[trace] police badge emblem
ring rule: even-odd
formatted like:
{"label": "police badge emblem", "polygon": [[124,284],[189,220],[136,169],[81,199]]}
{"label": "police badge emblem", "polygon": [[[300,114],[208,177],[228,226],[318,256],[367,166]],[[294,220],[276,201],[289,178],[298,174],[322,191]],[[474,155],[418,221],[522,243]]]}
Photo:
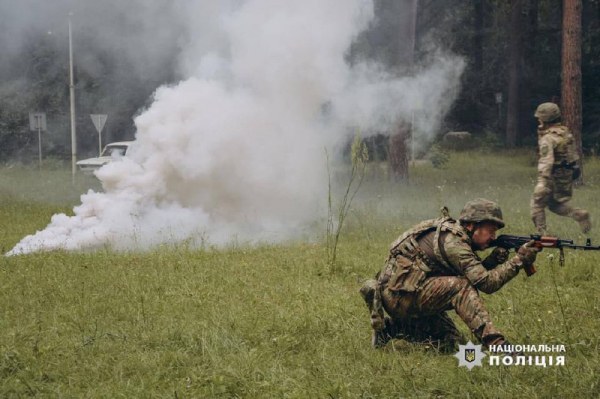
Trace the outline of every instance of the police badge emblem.
{"label": "police badge emblem", "polygon": [[465,349],[465,360],[469,362],[471,362],[475,361],[476,357],[476,354],[475,349]]}
{"label": "police badge emblem", "polygon": [[459,367],[462,366],[468,367],[469,371],[474,367],[477,366],[482,366],[482,359],[487,356],[482,351],[482,345],[475,345],[470,341],[465,345],[459,345],[460,350],[455,356],[459,361]]}

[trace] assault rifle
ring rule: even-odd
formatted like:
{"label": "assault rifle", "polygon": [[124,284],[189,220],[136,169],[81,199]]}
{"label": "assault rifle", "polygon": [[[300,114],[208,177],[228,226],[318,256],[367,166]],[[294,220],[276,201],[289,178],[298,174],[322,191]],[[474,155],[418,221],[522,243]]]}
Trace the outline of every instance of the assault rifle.
{"label": "assault rifle", "polygon": [[[588,238],[585,245],[578,245],[574,244],[573,240],[566,239],[562,239],[555,237],[536,235],[519,236],[515,235],[501,235],[490,243],[490,246],[501,247],[509,250],[513,248],[517,250],[523,245],[531,241],[534,241],[534,247],[539,248],[558,248],[560,252],[560,265],[564,266],[564,248],[587,250],[596,250],[600,251],[600,246],[592,246],[590,238]],[[536,269],[534,265],[532,265],[525,267],[526,275],[530,276],[536,273]]]}

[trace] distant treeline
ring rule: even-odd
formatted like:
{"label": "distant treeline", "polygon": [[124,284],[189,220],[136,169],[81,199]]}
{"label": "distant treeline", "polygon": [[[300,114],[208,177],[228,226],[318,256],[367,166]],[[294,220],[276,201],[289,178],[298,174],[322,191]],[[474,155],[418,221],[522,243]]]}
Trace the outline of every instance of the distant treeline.
{"label": "distant treeline", "polygon": [[[509,72],[511,19],[511,2],[500,0],[483,1],[431,0],[417,1],[414,64],[409,68],[399,69],[399,73],[411,73],[411,68],[418,68],[420,61],[432,56],[440,47],[462,56],[467,60],[461,94],[445,120],[438,137],[449,131],[469,131],[478,138],[492,138],[502,143],[505,136]],[[43,137],[45,155],[66,158],[70,152],[69,94],[68,79],[68,42],[45,31],[38,30],[29,32],[17,54],[0,60],[0,160],[33,158],[37,153],[37,133],[29,131],[28,112],[40,111],[47,113],[48,131]],[[166,54],[163,62],[152,69],[152,73],[140,74],[127,56],[112,53],[96,40],[93,33],[79,30],[73,44],[76,56],[75,81],[79,154],[91,154],[97,152],[97,134],[88,114],[104,113],[109,115],[103,136],[107,142],[134,138],[133,116],[146,106],[152,93],[159,85],[173,82],[180,78],[174,73],[178,49],[177,43],[173,43],[172,54]],[[539,103],[560,98],[562,2],[547,0],[519,0],[522,22],[520,28],[521,52],[519,58],[520,77],[519,128],[517,145],[534,145],[536,123],[532,114]],[[600,66],[600,1],[585,0],[583,4],[582,34],[583,120],[582,134],[584,151],[597,153],[600,136]],[[355,57],[368,57],[396,69],[403,50],[400,26],[407,10],[414,0],[376,0],[376,19],[369,30],[359,37],[349,53],[349,63]],[[376,146],[380,147],[386,141],[379,137]],[[497,102],[499,92],[503,98]]]}

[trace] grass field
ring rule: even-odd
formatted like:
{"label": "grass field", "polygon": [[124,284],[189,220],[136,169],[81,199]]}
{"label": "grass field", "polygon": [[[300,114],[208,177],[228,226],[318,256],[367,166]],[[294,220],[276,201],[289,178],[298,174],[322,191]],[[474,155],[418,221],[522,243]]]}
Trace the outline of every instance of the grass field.
{"label": "grass field", "polygon": [[[444,171],[425,165],[412,166],[410,184],[386,184],[383,170],[372,166],[351,210],[340,240],[337,272],[328,269],[322,229],[319,240],[247,248],[240,245],[206,251],[185,247],[157,248],[147,253],[116,253],[105,250],[93,253],[41,253],[0,259],[0,397],[189,398],[212,397],[303,397],[536,398],[569,398],[600,397],[600,294],[600,252],[567,252],[565,268],[558,267],[558,250],[544,250],[537,259],[538,274],[528,279],[522,273],[495,295],[482,295],[495,323],[514,344],[565,344],[566,367],[505,366],[491,367],[484,358],[484,366],[468,371],[451,355],[441,355],[428,346],[405,344],[374,351],[370,346],[370,328],[367,310],[358,292],[359,281],[376,273],[383,264],[390,243],[407,228],[421,220],[438,216],[438,209],[445,204],[456,217],[466,201],[480,196],[500,202],[508,225],[502,233],[533,234],[528,205],[536,176],[531,157],[524,153],[497,155],[476,152],[453,154]],[[0,168],[0,248],[6,253],[23,237],[45,227],[54,213],[69,212],[83,191],[100,186],[93,178],[78,177],[74,185],[67,170],[39,171],[17,166]],[[597,205],[600,194],[600,160],[586,160],[586,186],[575,191],[574,204],[587,208],[595,219],[600,219]],[[550,215],[550,232],[580,242],[584,240],[574,221]],[[598,241],[600,229],[594,229],[589,237]],[[457,319],[458,326],[470,338],[467,328]]]}

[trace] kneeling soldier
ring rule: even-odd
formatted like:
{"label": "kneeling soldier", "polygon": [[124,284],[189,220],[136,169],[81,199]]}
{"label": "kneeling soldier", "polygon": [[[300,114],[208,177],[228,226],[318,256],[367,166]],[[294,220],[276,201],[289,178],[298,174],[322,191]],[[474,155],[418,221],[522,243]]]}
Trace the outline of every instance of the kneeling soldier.
{"label": "kneeling soldier", "polygon": [[[502,248],[496,248],[483,262],[475,252],[485,250],[494,239],[496,231],[504,226],[501,209],[493,202],[483,199],[467,202],[457,222],[445,213],[444,217],[422,222],[404,233],[392,244],[389,258],[384,269],[378,273],[375,280],[368,280],[360,290],[370,310],[373,331],[373,347],[382,347],[392,338],[399,337],[418,342],[430,342],[447,351],[454,350],[456,342],[465,342],[447,312],[453,309],[485,347],[507,344],[505,337],[492,323],[489,315],[479,295],[479,290],[491,295],[517,275],[522,268],[533,263],[539,250],[528,243],[521,247],[513,258],[508,261],[508,252]],[[384,317],[384,310],[390,316]]]}

